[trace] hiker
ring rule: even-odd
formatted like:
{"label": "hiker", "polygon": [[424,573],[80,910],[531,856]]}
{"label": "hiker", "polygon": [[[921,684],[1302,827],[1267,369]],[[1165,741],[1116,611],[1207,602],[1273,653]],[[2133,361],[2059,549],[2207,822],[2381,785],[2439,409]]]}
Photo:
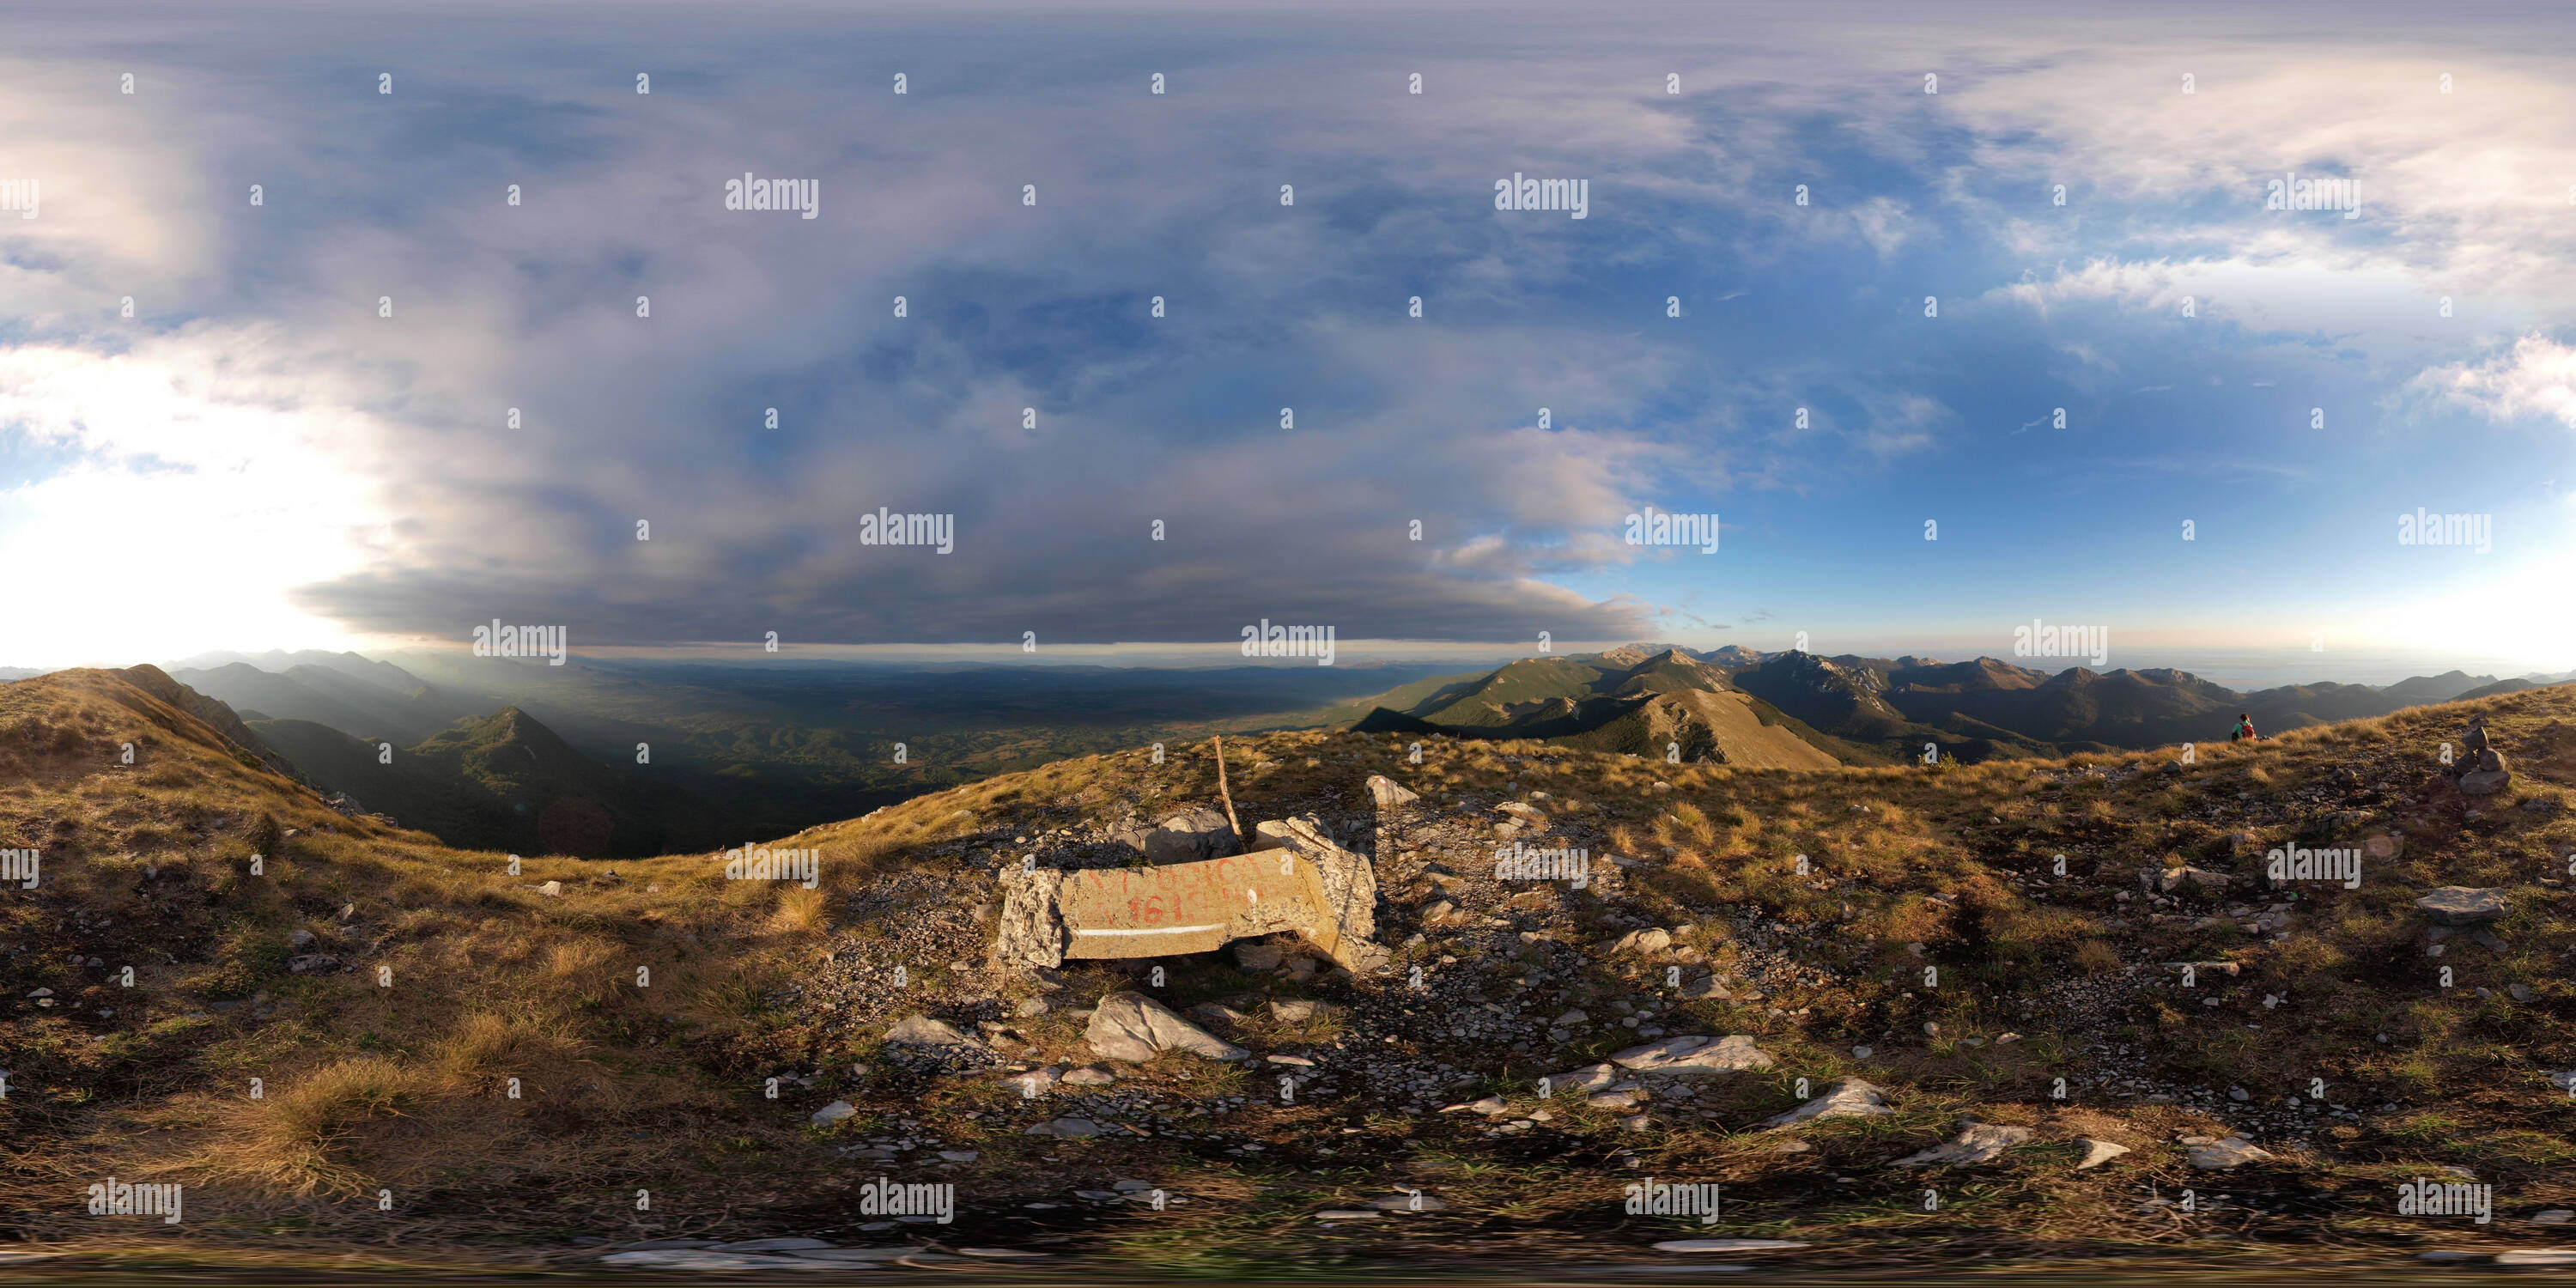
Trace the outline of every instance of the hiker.
{"label": "hiker", "polygon": [[2260,739],[2250,720],[2250,714],[2240,712],[2238,725],[2231,735],[2231,741],[2249,741]]}

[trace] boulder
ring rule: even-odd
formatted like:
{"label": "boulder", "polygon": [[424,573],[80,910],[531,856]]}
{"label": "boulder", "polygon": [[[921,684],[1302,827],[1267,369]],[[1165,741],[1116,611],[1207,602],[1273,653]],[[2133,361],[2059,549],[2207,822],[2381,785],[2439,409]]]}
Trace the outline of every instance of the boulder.
{"label": "boulder", "polygon": [[1151,998],[1131,991],[1111,994],[1100,1002],[1087,1025],[1085,1040],[1092,1049],[1104,1058],[1141,1063],[1167,1050],[1181,1050],[1214,1060],[1241,1060],[1250,1052],[1218,1039]]}
{"label": "boulder", "polygon": [[2027,1142],[2033,1135],[2031,1128],[1984,1124],[1971,1121],[1965,1124],[1960,1134],[1953,1140],[1895,1161],[1894,1166],[1967,1165],[1991,1161],[2007,1149]]}
{"label": "boulder", "polygon": [[2511,910],[2501,888],[2475,888],[2446,886],[2437,888],[2416,901],[2416,905],[2435,925],[2464,926],[2496,921]]}
{"label": "boulder", "polygon": [[1240,841],[1223,811],[1208,806],[1173,814],[1162,821],[1144,839],[1143,851],[1148,861],[1157,864],[1185,863],[1230,856],[1241,852]]}
{"label": "boulder", "polygon": [[1382,810],[1419,801],[1418,794],[1402,787],[1383,775],[1371,774],[1366,781],[1366,786],[1377,808]]}
{"label": "boulder", "polygon": [[1841,1080],[1826,1090],[1825,1094],[1792,1110],[1765,1120],[1757,1126],[1766,1130],[1776,1130],[1817,1118],[1844,1116],[1871,1116],[1892,1115],[1895,1111],[1885,1103],[1881,1089],[1861,1079],[1854,1078]]}

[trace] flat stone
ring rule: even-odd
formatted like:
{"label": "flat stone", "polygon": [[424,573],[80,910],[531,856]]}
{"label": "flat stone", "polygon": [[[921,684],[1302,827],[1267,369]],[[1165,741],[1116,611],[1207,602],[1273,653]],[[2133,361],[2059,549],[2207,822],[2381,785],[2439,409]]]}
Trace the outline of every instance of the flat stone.
{"label": "flat stone", "polygon": [[1303,1023],[1319,1017],[1328,1017],[1338,1013],[1341,1008],[1330,1002],[1306,999],[1275,1000],[1270,1003],[1272,1018],[1289,1023]]}
{"label": "flat stone", "polygon": [[1826,1117],[1890,1115],[1896,1112],[1884,1102],[1882,1089],[1861,1079],[1853,1078],[1839,1081],[1820,1096],[1792,1110],[1763,1121],[1759,1126],[1764,1129],[1775,1130],[1813,1119]]}
{"label": "flat stone", "polygon": [[1088,1119],[1069,1117],[1064,1117],[1033,1125],[1023,1129],[1023,1134],[1050,1136],[1061,1138],[1080,1138],[1095,1137],[1103,1134],[1103,1128]]}
{"label": "flat stone", "polygon": [[2510,784],[2511,774],[2506,769],[2471,771],[2461,776],[2457,785],[2463,794],[2471,796],[2490,796],[2500,793]]}
{"label": "flat stone", "polygon": [[2088,1170],[2105,1164],[2116,1157],[2132,1152],[2129,1147],[2109,1141],[2085,1138],[2078,1142],[2086,1147],[2085,1155],[2076,1165],[2075,1170]]}
{"label": "flat stone", "polygon": [[1732,1252],[1766,1250],[1783,1250],[1809,1247],[1807,1243],[1781,1240],[1712,1238],[1708,1239],[1688,1239],[1659,1242],[1651,1246],[1657,1251],[1695,1253]]}
{"label": "flat stone", "polygon": [[606,1264],[689,1271],[770,1270],[828,1270],[836,1268],[834,1262],[806,1257],[736,1253],[698,1249],[669,1249],[620,1252],[600,1257],[599,1261]]}
{"label": "flat stone", "polygon": [[921,1046],[948,1047],[981,1047],[983,1043],[946,1022],[921,1015],[913,1015],[897,1023],[884,1036],[886,1041]]}
{"label": "flat stone", "polygon": [[1238,942],[1233,947],[1237,963],[1244,970],[1254,972],[1264,972],[1276,969],[1284,958],[1284,948],[1277,944],[1257,942]]}
{"label": "flat stone", "polygon": [[1713,1041],[1703,1038],[1690,1038],[1691,1046],[1662,1054],[1622,1058],[1647,1048],[1632,1048],[1611,1058],[1638,1072],[1666,1076],[1707,1075],[1765,1069],[1776,1065],[1775,1058],[1757,1048],[1750,1035],[1730,1035]]}
{"label": "flat stone", "polygon": [[2576,1266],[2576,1249],[2516,1249],[2497,1253],[2493,1264],[2502,1265],[2555,1266]]}
{"label": "flat stone", "polygon": [[2204,1170],[2224,1170],[2252,1163],[2273,1160],[2276,1156],[2239,1136],[2202,1144],[2187,1145],[2186,1156],[2190,1166]]}
{"label": "flat stone", "polygon": [[1088,1045],[1104,1058],[1141,1063],[1166,1050],[1181,1050],[1207,1058],[1228,1061],[1245,1059],[1250,1052],[1218,1039],[1144,994],[1129,991],[1112,994],[1103,999],[1092,1015],[1084,1035]]}
{"label": "flat stone", "polygon": [[2501,888],[2477,888],[2446,886],[2437,888],[2417,900],[2415,906],[2437,925],[2462,926],[2496,921],[2510,911],[2510,904]]}
{"label": "flat stone", "polygon": [[828,1126],[856,1115],[857,1111],[849,1102],[837,1100],[811,1114],[811,1122],[818,1126]]}
{"label": "flat stone", "polygon": [[2032,1130],[2026,1127],[1994,1125],[1969,1122],[1956,1139],[1895,1161],[1894,1166],[1969,1165],[1991,1161],[2007,1149],[2027,1142],[2032,1136]]}
{"label": "flat stone", "polygon": [[1602,1090],[1619,1081],[1619,1072],[1613,1064],[1603,1063],[1567,1072],[1550,1075],[1545,1079],[1551,1092],[1589,1092]]}
{"label": "flat stone", "polygon": [[1098,1086],[1109,1085],[1118,1080],[1116,1074],[1108,1070],[1095,1067],[1083,1067],[1067,1070],[1060,1079],[1063,1084],[1079,1086]]}
{"label": "flat stone", "polygon": [[1038,1096],[1050,1094],[1055,1086],[1063,1080],[1064,1070],[1053,1067],[1047,1067],[1007,1076],[1003,1081],[1026,1099],[1033,1099]]}

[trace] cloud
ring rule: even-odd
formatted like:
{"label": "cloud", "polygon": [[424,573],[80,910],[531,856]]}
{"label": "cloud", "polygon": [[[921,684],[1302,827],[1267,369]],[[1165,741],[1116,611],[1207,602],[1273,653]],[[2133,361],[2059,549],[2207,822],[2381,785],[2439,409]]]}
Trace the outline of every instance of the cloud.
{"label": "cloud", "polygon": [[2576,430],[2576,348],[2542,335],[2532,334],[2520,338],[2509,351],[2476,363],[2458,363],[2422,373],[2417,384],[2499,420],[2528,416],[2553,417],[2565,426]]}

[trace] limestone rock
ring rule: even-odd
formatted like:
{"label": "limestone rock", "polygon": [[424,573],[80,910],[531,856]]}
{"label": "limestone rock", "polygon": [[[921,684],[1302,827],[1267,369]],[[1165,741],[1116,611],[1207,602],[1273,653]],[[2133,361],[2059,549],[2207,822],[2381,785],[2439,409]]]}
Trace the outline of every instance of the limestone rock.
{"label": "limestone rock", "polygon": [[2238,1136],[2208,1143],[2187,1145],[2186,1156],[2190,1166],[2204,1170],[2225,1170],[2250,1163],[2273,1160],[2276,1156]]}
{"label": "limestone rock", "polygon": [[2415,906],[2437,925],[2448,926],[2472,925],[2495,921],[2511,910],[2501,888],[2476,888],[2445,886],[2436,889],[2417,900]]}
{"label": "limestone rock", "polygon": [[2110,1141],[2086,1138],[2078,1141],[2086,1147],[2086,1154],[2076,1165],[2076,1170],[2087,1170],[2100,1166],[2121,1155],[2131,1152],[2130,1148]]}
{"label": "limestone rock", "polygon": [[1321,1017],[1330,1017],[1342,1009],[1331,1002],[1306,999],[1275,1000],[1270,1003],[1272,1018],[1289,1023],[1302,1023]]}
{"label": "limestone rock", "polygon": [[1129,991],[1111,994],[1100,1001],[1087,1026],[1085,1040],[1094,1051],[1106,1058],[1131,1062],[1145,1062],[1166,1049],[1180,1050],[1217,1060],[1241,1060],[1250,1053],[1211,1035],[1144,994]]}
{"label": "limestone rock", "polygon": [[1173,814],[1162,821],[1145,838],[1143,849],[1148,862],[1158,864],[1183,863],[1230,856],[1240,852],[1241,844],[1224,812],[1209,806]]}
{"label": "limestone rock", "polygon": [[1366,781],[1366,786],[1376,806],[1382,810],[1419,801],[1419,795],[1395,783],[1384,775],[1371,774]]}
{"label": "limestone rock", "polygon": [[885,1034],[885,1041],[920,1046],[943,1047],[978,1047],[983,1045],[979,1040],[942,1021],[922,1015],[913,1015],[899,1022]]}
{"label": "limestone rock", "polygon": [[1811,1246],[1803,1242],[1763,1239],[1719,1238],[1664,1241],[1652,1245],[1655,1250],[1668,1252],[1707,1253],[1796,1249]]}
{"label": "limestone rock", "polygon": [[2187,884],[2196,884],[2202,892],[2214,894],[2226,888],[2233,879],[2230,875],[2189,866],[2165,869],[2154,877],[2153,884],[2160,893],[2173,893]]}
{"label": "limestone rock", "polygon": [[858,1112],[848,1101],[836,1101],[810,1115],[812,1123],[817,1126],[828,1126],[854,1116]]}
{"label": "limestone rock", "polygon": [[1671,945],[1672,937],[1668,931],[1656,928],[1629,932],[1614,945],[1613,953],[1648,955],[1663,951]]}
{"label": "limestone rock", "polygon": [[1005,897],[992,957],[997,964],[1060,968],[1069,939],[1060,904],[1064,871],[1051,868],[1030,870],[1006,864],[995,875]]}
{"label": "limestone rock", "polygon": [[1732,1035],[1717,1040],[1701,1036],[1674,1037],[1617,1052],[1610,1058],[1619,1065],[1643,1073],[1663,1075],[1701,1075],[1765,1069],[1777,1063],[1772,1056],[1758,1049],[1750,1035]]}
{"label": "limestone rock", "polygon": [[1072,1117],[1064,1117],[1033,1125],[1023,1129],[1023,1134],[1050,1136],[1067,1139],[1094,1137],[1103,1134],[1103,1128],[1088,1119]]}
{"label": "limestone rock", "polygon": [[1545,1079],[1551,1092],[1593,1092],[1607,1088],[1619,1081],[1620,1076],[1616,1067],[1608,1062],[1549,1076]]}
{"label": "limestone rock", "polygon": [[1759,1126],[1764,1129],[1774,1130],[1817,1118],[1844,1116],[1871,1116],[1892,1115],[1895,1111],[1884,1102],[1882,1089],[1860,1078],[1839,1080],[1822,1095],[1792,1110],[1763,1121]]}
{"label": "limestone rock", "polygon": [[1895,1161],[1895,1166],[1968,1165],[1991,1161],[2007,1149],[2027,1142],[2033,1134],[2030,1128],[1968,1122],[1954,1140]]}

